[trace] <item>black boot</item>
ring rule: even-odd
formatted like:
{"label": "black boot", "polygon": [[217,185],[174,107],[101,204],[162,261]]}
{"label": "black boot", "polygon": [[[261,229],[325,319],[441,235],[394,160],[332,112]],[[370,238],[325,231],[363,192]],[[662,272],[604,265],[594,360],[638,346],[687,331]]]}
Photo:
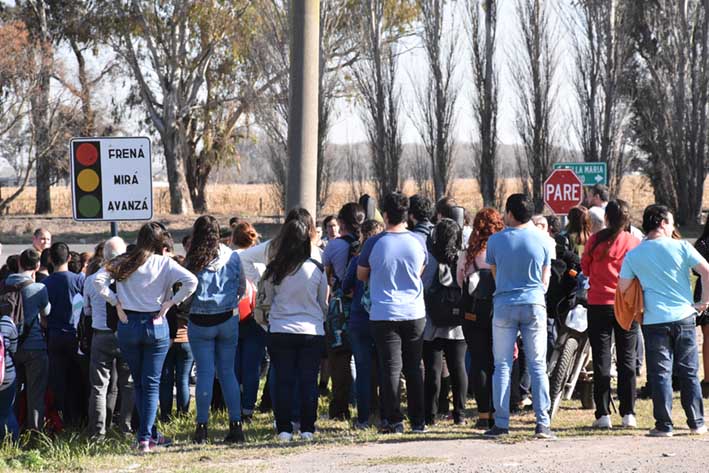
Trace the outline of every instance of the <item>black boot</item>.
{"label": "black boot", "polygon": [[207,442],[208,438],[208,432],[206,423],[197,423],[195,433],[193,440],[194,443],[201,444]]}
{"label": "black boot", "polygon": [[232,421],[230,423],[229,432],[223,441],[226,443],[241,443],[245,442],[245,438],[241,421]]}

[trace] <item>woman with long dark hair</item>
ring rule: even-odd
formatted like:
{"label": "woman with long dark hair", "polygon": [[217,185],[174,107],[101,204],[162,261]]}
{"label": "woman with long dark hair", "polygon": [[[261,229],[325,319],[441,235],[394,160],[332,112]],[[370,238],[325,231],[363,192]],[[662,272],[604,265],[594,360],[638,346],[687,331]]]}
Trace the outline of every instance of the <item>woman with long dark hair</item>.
{"label": "woman with long dark hair", "polygon": [[620,401],[619,410],[624,428],[633,428],[637,426],[634,409],[636,393],[636,349],[639,326],[634,322],[630,330],[626,331],[615,321],[614,304],[620,270],[626,254],[641,242],[629,233],[630,211],[627,203],[621,200],[611,200],[605,208],[605,218],[606,228],[591,236],[586,244],[581,263],[583,274],[589,278],[588,303],[588,332],[592,350],[594,380],[593,384],[596,409],[593,428],[610,429],[612,425],[610,414],[611,388],[611,337],[615,337],[618,374],[618,394]]}
{"label": "woman with long dark hair", "polygon": [[563,235],[567,238],[572,251],[578,256],[581,257],[587,242],[591,235],[591,222],[588,210],[584,206],[579,206],[571,209],[568,213],[568,222]]}
{"label": "woman with long dark hair", "polygon": [[290,441],[293,433],[293,406],[295,397],[294,386],[299,390],[301,439],[311,440],[314,434],[317,411],[317,392],[316,385],[320,360],[324,347],[324,320],[327,309],[328,284],[327,277],[320,262],[311,257],[313,235],[307,224],[295,219],[285,224],[280,234],[281,238],[263,276],[264,282],[273,286],[273,295],[269,315],[268,345],[275,376],[275,415],[279,441]]}
{"label": "woman with long dark hair", "polygon": [[[340,236],[329,241],[323,253],[323,264],[332,284],[332,290],[340,289],[345,278],[348,265],[353,257],[359,252],[361,232],[361,225],[365,217],[364,209],[357,203],[347,203],[340,210],[337,216],[337,221],[340,231]],[[329,407],[329,418],[334,419],[345,420],[350,418],[349,402],[352,385],[352,378],[350,362],[352,358],[351,350],[341,348],[337,350],[327,350],[328,368],[331,374],[332,382],[332,400]]]}
{"label": "woman with long dark hair", "polygon": [[[154,429],[159,393],[161,371],[169,346],[169,329],[165,315],[170,308],[182,302],[193,293],[197,285],[196,277],[163,252],[173,246],[172,238],[164,226],[156,221],[141,226],[135,247],[129,252],[110,261],[105,268],[97,273],[94,283],[99,294],[110,304],[116,307],[119,319],[117,334],[119,346],[123,357],[128,364],[134,381],[135,403],[139,415],[138,448],[141,452],[149,452],[157,445],[163,445],[169,442]],[[180,290],[167,300],[167,295],[172,293],[172,287],[177,283],[181,284]],[[110,289],[111,280],[116,281],[116,293]]]}
{"label": "woman with long dark hair", "polygon": [[457,265],[462,237],[462,229],[455,221],[443,217],[435,226],[431,233],[430,257],[425,272],[429,277],[424,277],[425,295],[427,309],[426,320],[423,334],[424,392],[425,420],[428,425],[433,425],[437,414],[444,354],[447,366],[451,376],[451,384],[453,391],[453,419],[455,424],[465,424],[464,413],[468,382],[465,364],[466,343],[461,325],[448,325],[445,320],[438,322],[436,311],[450,311],[445,303],[441,304],[441,290],[450,290],[461,293],[456,280]]}
{"label": "woman with long dark hair", "polygon": [[462,326],[467,346],[471,356],[471,363],[468,382],[472,384],[478,411],[478,420],[475,427],[484,430],[494,427],[492,395],[492,377],[494,366],[492,338],[492,291],[494,291],[494,279],[486,260],[487,242],[492,235],[504,229],[503,217],[493,208],[484,208],[477,213],[473,222],[473,226],[467,249],[458,259],[457,281],[463,292],[463,297],[466,302],[465,312]]}
{"label": "woman with long dark hair", "polygon": [[194,438],[195,443],[202,443],[208,440],[208,430],[207,426],[214,379],[217,374],[229,415],[230,428],[224,442],[236,443],[245,441],[241,420],[241,405],[240,392],[235,373],[235,360],[238,340],[239,320],[234,313],[245,287],[245,279],[238,254],[220,242],[220,230],[217,220],[210,215],[203,215],[194,222],[190,247],[185,259],[185,267],[197,276],[198,285],[190,306],[188,337],[195,358],[197,383],[195,393],[197,408],[196,428]]}
{"label": "woman with long dark hair", "polygon": [[[703,398],[709,398],[709,315],[705,313],[698,318],[698,323],[702,329],[703,338],[702,353],[704,376],[701,386],[702,394]],[[702,233],[695,243],[695,247],[698,251],[705,259],[709,258],[709,218],[708,216]],[[701,278],[697,278],[694,293],[694,301],[698,302],[702,300],[702,292],[703,288],[701,282]]]}

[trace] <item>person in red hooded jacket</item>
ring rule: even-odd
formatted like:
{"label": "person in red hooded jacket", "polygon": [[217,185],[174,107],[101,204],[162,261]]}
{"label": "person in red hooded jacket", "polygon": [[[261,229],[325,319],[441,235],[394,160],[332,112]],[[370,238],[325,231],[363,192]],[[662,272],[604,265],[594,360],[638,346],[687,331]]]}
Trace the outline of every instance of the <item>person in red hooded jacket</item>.
{"label": "person in red hooded jacket", "polygon": [[621,267],[626,254],[641,242],[627,230],[630,228],[630,214],[628,204],[620,199],[608,202],[605,211],[606,228],[591,236],[586,243],[581,263],[583,274],[589,278],[588,303],[588,332],[592,350],[594,381],[594,398],[596,406],[594,428],[605,429],[612,428],[610,413],[611,385],[611,336],[615,336],[618,371],[618,392],[623,428],[633,428],[637,426],[634,409],[636,393],[636,348],[638,336],[638,325],[634,322],[630,329],[626,331],[617,323],[614,312],[615,295]]}

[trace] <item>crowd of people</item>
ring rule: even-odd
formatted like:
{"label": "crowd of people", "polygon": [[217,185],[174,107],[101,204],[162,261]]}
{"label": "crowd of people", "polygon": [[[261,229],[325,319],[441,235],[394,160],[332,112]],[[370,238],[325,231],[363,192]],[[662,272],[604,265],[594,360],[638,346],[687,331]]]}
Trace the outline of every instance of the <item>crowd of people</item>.
{"label": "crowd of people", "polygon": [[[635,405],[639,358],[644,349],[655,424],[650,436],[672,436],[673,378],[678,386],[691,433],[705,434],[702,397],[709,394],[707,381],[700,382],[696,324],[704,325],[704,367],[709,359],[707,320],[709,273],[709,223],[694,247],[678,237],[670,210],[655,204],[644,210],[642,232],[631,225],[628,204],[610,199],[603,185],[592,188],[590,206],[571,209],[565,229],[557,217],[537,215],[527,195],[511,194],[502,213],[487,207],[472,215],[448,197],[436,203],[421,195],[388,194],[376,207],[368,197],[346,204],[318,227],[307,209],[291,209],[275,237],[262,243],[252,224],[234,217],[225,232],[213,216],[199,216],[182,244],[186,255],[177,255],[171,231],[156,221],[144,225],[132,245],[115,236],[99,244],[92,254],[75,252],[41,228],[33,234],[32,247],[8,258],[0,276],[0,317],[4,370],[0,391],[0,433],[17,439],[20,431],[49,432],[85,427],[92,437],[102,438],[110,428],[136,437],[136,449],[146,453],[172,442],[156,429],[156,420],[189,413],[192,366],[196,374],[194,443],[208,442],[210,411],[220,406],[228,411],[229,430],[223,442],[244,443],[259,399],[260,378],[267,377],[260,407],[272,405],[277,439],[314,439],[319,396],[329,395],[329,418],[352,421],[353,429],[377,428],[381,434],[404,433],[407,417],[412,432],[421,433],[447,415],[456,425],[466,424],[466,400],[473,396],[477,409],[474,427],[493,439],[509,434],[511,414],[531,405],[536,417],[535,437],[552,438],[547,362],[558,328],[557,300],[562,274],[573,274],[575,283],[588,287],[588,329],[593,357],[595,428],[612,429],[610,406],[614,340],[622,427],[636,428]],[[700,277],[693,295],[690,280],[691,270]],[[642,300],[642,317],[632,306]],[[402,410],[402,390],[406,391],[406,411]],[[630,309],[630,322],[621,316]],[[350,420],[352,403],[357,414]]]}

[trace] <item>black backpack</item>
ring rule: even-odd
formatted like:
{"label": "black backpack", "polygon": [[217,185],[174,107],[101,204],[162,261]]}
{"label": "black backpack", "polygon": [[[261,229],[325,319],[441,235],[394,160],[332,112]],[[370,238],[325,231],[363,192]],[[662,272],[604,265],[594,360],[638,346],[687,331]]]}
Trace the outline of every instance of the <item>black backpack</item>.
{"label": "black backpack", "polygon": [[[10,316],[20,332],[18,336],[18,346],[22,344],[29,334],[31,328],[25,324],[24,309],[22,297],[22,289],[32,284],[32,281],[24,281],[20,283],[11,285],[6,283],[5,280],[0,283],[0,314]],[[39,314],[36,318],[38,320]]]}
{"label": "black backpack", "polygon": [[490,269],[478,269],[476,263],[473,261],[474,266],[478,277],[477,284],[472,292],[469,287],[470,283],[470,276],[466,277],[463,284],[461,302],[460,306],[463,313],[466,323],[479,327],[491,327],[493,315],[493,298],[496,287],[495,280]]}
{"label": "black backpack", "polygon": [[439,264],[436,273],[433,283],[429,289],[425,291],[424,297],[427,315],[430,319],[432,324],[437,327],[454,327],[462,324],[463,316],[460,305],[461,297],[461,290],[456,281],[455,274],[455,264],[451,265]]}

